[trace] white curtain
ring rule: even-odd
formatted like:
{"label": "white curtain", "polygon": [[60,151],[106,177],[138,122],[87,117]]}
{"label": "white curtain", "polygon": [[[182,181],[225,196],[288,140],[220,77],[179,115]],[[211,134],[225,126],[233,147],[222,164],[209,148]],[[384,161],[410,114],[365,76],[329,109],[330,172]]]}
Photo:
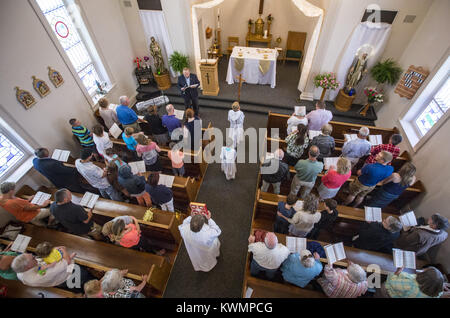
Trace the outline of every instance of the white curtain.
{"label": "white curtain", "polygon": [[323,22],[323,17],[324,11],[320,8],[313,5],[305,0],[292,0],[297,7],[305,16],[313,18],[317,17],[316,24],[308,46],[304,60],[301,74],[298,86],[298,91],[304,92],[306,86],[308,81],[312,65],[313,60],[318,43],[320,33]]}
{"label": "white curtain", "polygon": [[[155,37],[155,39],[159,44],[161,48],[163,58],[165,65],[169,70],[172,77],[176,77],[178,75],[170,67],[168,63],[168,58],[174,51],[167,31],[166,22],[162,11],[146,10],[139,10],[139,12],[144,30],[146,37],[148,51],[151,41],[151,36]],[[151,58],[150,52],[149,57]]]}
{"label": "white curtain", "polygon": [[[204,9],[210,9],[222,3],[225,0],[213,0],[205,3],[197,4],[193,5],[191,14],[192,20],[193,37],[194,51],[196,73],[200,75],[200,64],[201,56],[200,43],[198,25],[198,14],[197,10]],[[201,76],[198,77],[201,83]]]}
{"label": "white curtain", "polygon": [[[370,51],[367,66],[367,70],[370,70],[373,66],[380,58],[385,48],[391,32],[391,25],[386,23],[362,22],[356,27],[349,40],[345,48],[341,59],[338,63],[337,78],[341,84],[340,88],[344,87],[348,71],[359,49],[362,48]],[[371,75],[367,72],[363,79],[356,87],[357,98],[355,99],[355,103],[364,103],[366,99],[362,89],[368,84]],[[330,91],[329,100],[334,100],[337,95],[339,90]]]}

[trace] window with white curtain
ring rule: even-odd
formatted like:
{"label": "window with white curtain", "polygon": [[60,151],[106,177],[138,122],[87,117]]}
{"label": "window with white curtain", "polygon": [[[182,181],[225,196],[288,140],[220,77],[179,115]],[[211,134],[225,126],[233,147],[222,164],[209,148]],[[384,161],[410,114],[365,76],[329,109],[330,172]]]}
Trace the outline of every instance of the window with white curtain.
{"label": "window with white curtain", "polygon": [[78,5],[72,0],[35,0],[45,17],[58,41],[61,45],[63,49],[87,91],[96,103],[97,87],[97,82],[105,86],[109,85],[109,79],[90,36],[85,26],[82,18],[80,14]]}

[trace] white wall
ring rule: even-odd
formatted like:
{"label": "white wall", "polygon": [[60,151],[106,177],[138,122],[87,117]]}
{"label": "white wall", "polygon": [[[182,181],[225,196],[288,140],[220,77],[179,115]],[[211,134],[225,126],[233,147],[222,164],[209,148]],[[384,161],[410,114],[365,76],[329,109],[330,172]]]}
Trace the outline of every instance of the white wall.
{"label": "white wall", "polygon": [[[72,138],[71,128],[67,120],[73,117],[78,118],[82,123],[90,128],[96,123],[91,107],[43,26],[40,20],[27,0],[0,1],[0,40],[3,44],[1,49],[0,72],[0,95],[2,99],[0,110],[3,118],[34,148],[41,146],[51,149],[58,148],[71,150],[74,155],[78,156],[78,147]],[[81,0],[80,4],[87,18],[86,24],[108,68],[116,85],[107,96],[110,101],[117,102],[120,95],[135,96],[137,86],[134,78],[133,53],[118,1],[102,0],[91,1]],[[30,91],[38,102],[27,111],[16,99],[14,86]],[[32,86],[32,74],[46,81],[52,92],[47,96],[41,99]],[[47,66],[51,66],[62,74],[65,83],[56,89],[49,80]],[[31,171],[22,179],[20,184],[41,185],[46,180]]]}
{"label": "white wall", "polygon": [[[448,207],[450,192],[450,170],[446,164],[450,159],[450,150],[448,138],[450,134],[450,121],[447,121],[415,154],[407,141],[402,142],[401,147],[412,155],[414,164],[417,168],[417,176],[424,184],[427,191],[423,200],[412,203],[417,215],[428,217],[437,212],[450,219],[450,211]],[[406,48],[399,61],[403,69],[407,69],[410,65],[421,66],[432,72],[439,62],[449,49],[449,37],[450,23],[448,16],[450,9],[450,0],[435,0],[431,6],[424,20]],[[398,120],[402,113],[408,110],[411,105],[411,101],[394,93],[392,88],[387,94],[387,101],[377,113],[378,117],[377,126],[386,127],[391,127],[395,126],[401,129]],[[446,240],[439,252],[438,261],[443,263],[450,271],[450,240]]]}

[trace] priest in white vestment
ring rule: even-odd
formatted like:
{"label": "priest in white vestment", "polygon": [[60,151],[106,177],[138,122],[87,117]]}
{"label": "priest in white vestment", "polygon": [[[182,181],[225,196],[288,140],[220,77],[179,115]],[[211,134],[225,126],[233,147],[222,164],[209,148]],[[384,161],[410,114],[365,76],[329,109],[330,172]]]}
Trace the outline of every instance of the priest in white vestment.
{"label": "priest in white vestment", "polygon": [[236,165],[237,152],[236,151],[232,146],[232,142],[233,143],[231,139],[229,139],[227,144],[229,145],[226,147],[222,147],[220,156],[221,162],[221,170],[225,173],[226,179],[226,180],[235,179],[235,175],[237,170]]}
{"label": "priest in white vestment", "polygon": [[240,110],[240,106],[238,102],[234,102],[232,105],[232,109],[228,113],[228,120],[230,123],[229,134],[229,138],[234,141],[233,142],[233,147],[236,148],[239,143],[244,140],[244,132],[243,125],[245,116],[243,112]]}
{"label": "priest in white vestment", "polygon": [[212,219],[200,214],[196,215],[190,216],[184,220],[182,225],[179,226],[179,230],[184,241],[185,246],[195,271],[202,271],[207,272],[214,268],[217,263],[217,258],[220,254],[220,242],[218,237],[221,233],[220,229]]}

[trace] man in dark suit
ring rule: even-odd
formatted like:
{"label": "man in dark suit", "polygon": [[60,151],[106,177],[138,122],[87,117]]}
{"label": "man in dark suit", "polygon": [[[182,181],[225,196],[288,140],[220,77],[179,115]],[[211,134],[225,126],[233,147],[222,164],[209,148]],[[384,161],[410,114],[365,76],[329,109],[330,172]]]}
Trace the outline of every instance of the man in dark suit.
{"label": "man in dark suit", "polygon": [[44,148],[38,148],[35,152],[36,158],[33,159],[33,164],[34,168],[38,171],[50,181],[58,188],[65,188],[69,189],[74,192],[83,193],[87,190],[80,185],[80,176],[76,168],[68,167],[66,166],[60,161],[50,158],[48,149]]}
{"label": "man in dark suit", "polygon": [[183,68],[183,75],[178,76],[178,86],[184,99],[185,109],[191,108],[191,104],[194,111],[197,116],[199,111],[198,94],[198,88],[200,84],[199,80],[195,74],[191,74],[189,68]]}

